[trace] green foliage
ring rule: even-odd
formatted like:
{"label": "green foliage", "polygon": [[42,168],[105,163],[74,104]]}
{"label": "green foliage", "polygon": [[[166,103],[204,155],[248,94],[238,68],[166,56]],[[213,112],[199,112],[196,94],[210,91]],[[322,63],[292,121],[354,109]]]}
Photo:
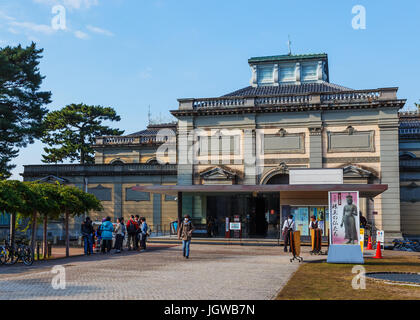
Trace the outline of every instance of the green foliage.
{"label": "green foliage", "polygon": [[101,202],[93,195],[85,192],[76,187],[70,186],[61,186],[59,192],[61,199],[60,206],[62,212],[68,212],[71,216],[76,216],[84,214],[87,212],[92,210],[99,211],[103,210]]}
{"label": "green foliage", "polygon": [[38,67],[41,58],[42,49],[37,49],[35,43],[23,49],[22,46],[0,48],[0,179],[6,179],[10,176],[10,172],[15,166],[9,163],[12,159],[18,156],[18,148],[25,147],[36,139],[41,137],[43,133],[42,122],[44,117],[47,113],[47,109],[42,106],[51,102],[51,92],[40,91],[40,87],[44,78],[40,73]]}
{"label": "green foliage", "polygon": [[60,110],[51,112],[46,116],[44,124],[45,128],[44,136],[41,141],[49,146],[44,148],[45,154],[42,161],[45,163],[51,163],[62,162],[67,159],[72,162],[77,161],[82,164],[87,163],[94,163],[94,153],[92,146],[95,142],[95,137],[99,136],[120,135],[124,133],[124,131],[113,129],[108,126],[102,124],[103,121],[120,121],[120,117],[116,113],[114,109],[109,107],[95,106],[91,106],[83,104],[71,104]]}

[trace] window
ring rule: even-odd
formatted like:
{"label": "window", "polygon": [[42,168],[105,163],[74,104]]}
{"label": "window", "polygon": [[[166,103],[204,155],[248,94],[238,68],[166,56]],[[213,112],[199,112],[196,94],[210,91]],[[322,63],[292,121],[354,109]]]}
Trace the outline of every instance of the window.
{"label": "window", "polygon": [[126,201],[150,201],[150,193],[146,192],[143,192],[132,190],[132,188],[126,188]]}
{"label": "window", "polygon": [[273,66],[271,65],[269,66],[258,66],[257,76],[258,82],[258,84],[272,83],[273,81]]}
{"label": "window", "polygon": [[294,81],[296,80],[295,73],[295,65],[291,65],[289,66],[281,66],[279,69],[279,82],[289,82]]}
{"label": "window", "polygon": [[317,80],[317,65],[312,63],[313,64],[303,64],[301,67],[301,81],[306,81]]}

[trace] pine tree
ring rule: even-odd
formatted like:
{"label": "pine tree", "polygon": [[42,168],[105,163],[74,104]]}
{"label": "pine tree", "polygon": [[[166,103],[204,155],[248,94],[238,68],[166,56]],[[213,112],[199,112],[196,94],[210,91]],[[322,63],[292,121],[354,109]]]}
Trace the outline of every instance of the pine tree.
{"label": "pine tree", "polygon": [[96,136],[122,135],[124,131],[113,129],[102,124],[103,121],[120,121],[120,117],[113,108],[98,106],[91,106],[83,104],[71,104],[57,111],[50,112],[46,117],[44,122],[45,130],[42,141],[49,146],[44,148],[45,154],[42,161],[45,163],[51,163],[62,162],[67,159],[72,162],[77,161],[81,164],[90,163],[94,163],[94,152],[92,146],[95,142]]}
{"label": "pine tree", "polygon": [[37,49],[35,43],[33,43],[24,49],[22,46],[0,48],[0,179],[5,179],[11,176],[10,171],[16,166],[9,162],[14,158],[18,156],[19,148],[25,147],[36,139],[40,138],[43,132],[42,125],[43,118],[47,113],[47,109],[43,106],[51,102],[51,92],[43,91],[39,91],[44,78],[40,73],[38,67],[43,49]]}

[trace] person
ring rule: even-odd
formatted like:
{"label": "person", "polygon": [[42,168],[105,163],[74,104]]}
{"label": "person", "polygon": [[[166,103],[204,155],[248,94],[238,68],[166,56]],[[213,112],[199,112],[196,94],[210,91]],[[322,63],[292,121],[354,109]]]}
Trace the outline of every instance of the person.
{"label": "person", "polygon": [[139,244],[141,240],[141,223],[140,216],[136,214],[135,219],[134,219],[138,226],[138,229],[136,230],[135,245],[136,250],[140,250],[140,246]]}
{"label": "person", "polygon": [[146,242],[148,234],[148,226],[146,222],[146,218],[144,217],[143,216],[140,220],[141,224],[140,229],[140,249],[142,249],[146,250]]}
{"label": "person", "polygon": [[[321,226],[319,220],[318,222],[315,215],[311,215],[311,220],[308,227],[309,227],[310,230],[314,230],[312,242],[312,253],[319,253],[321,249]],[[311,235],[312,237],[312,232]]]}
{"label": "person", "polygon": [[364,228],[365,229],[367,225],[367,219],[362,215],[361,211],[359,211],[360,223],[360,228]]}
{"label": "person", "polygon": [[105,220],[100,227],[102,240],[101,251],[103,253],[108,253],[111,251],[112,243],[112,239],[114,228],[112,222],[111,224],[111,219],[108,215]]}
{"label": "person", "polygon": [[[286,219],[284,223],[282,228],[284,239],[284,252],[287,252],[287,248],[288,244],[290,246],[291,244],[291,238],[290,240],[291,234],[292,232],[296,231],[296,227],[295,223],[293,219],[293,215],[289,215],[287,221]],[[289,251],[290,252],[292,251],[290,247]]]}
{"label": "person", "polygon": [[89,255],[93,253],[93,237],[94,231],[92,222],[90,218],[91,217],[86,217],[85,221],[81,223],[81,231],[84,241],[84,251],[85,255]]}
{"label": "person", "polygon": [[116,253],[121,253],[124,237],[125,231],[125,227],[124,220],[122,217],[117,219],[117,224],[115,230],[116,238],[115,245]]}
{"label": "person", "polygon": [[126,227],[128,236],[128,240],[127,245],[129,251],[132,250],[136,249],[136,239],[137,229],[139,228],[138,224],[135,220],[133,215],[132,215],[127,223]]}
{"label": "person", "polygon": [[311,220],[309,224],[309,229],[314,229],[314,230],[318,229],[322,229],[321,228],[319,221],[317,221],[316,216],[312,215],[311,218]]}
{"label": "person", "polygon": [[183,256],[187,259],[189,259],[190,247],[191,240],[194,227],[191,221],[190,220],[190,216],[185,214],[183,222],[180,225],[178,232],[178,239],[182,239],[182,244]]}
{"label": "person", "polygon": [[207,233],[208,237],[212,237],[212,234],[214,226],[214,220],[212,216],[208,216],[207,219]]}
{"label": "person", "polygon": [[341,225],[341,229],[344,225],[345,234],[344,238],[348,240],[349,241],[345,244],[354,244],[354,241],[358,241],[359,239],[356,223],[356,219],[358,215],[358,213],[357,206],[353,204],[353,199],[352,195],[348,194],[346,198],[348,204],[343,207],[343,211]]}

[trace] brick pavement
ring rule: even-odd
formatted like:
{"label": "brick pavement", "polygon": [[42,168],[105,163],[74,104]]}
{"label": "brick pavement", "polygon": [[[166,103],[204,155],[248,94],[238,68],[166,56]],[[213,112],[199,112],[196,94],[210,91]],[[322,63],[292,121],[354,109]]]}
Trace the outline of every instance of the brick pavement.
{"label": "brick pavement", "polygon": [[[282,253],[282,248],[272,247],[193,245],[190,260],[183,259],[180,246],[160,245],[151,245],[147,252],[125,252],[121,255],[116,254],[104,255],[99,254],[88,257],[83,256],[36,263],[33,267],[15,266],[0,266],[0,299],[80,299],[85,300],[108,299],[214,299],[219,300],[242,299],[272,299],[286,283],[298,266],[297,262],[289,263],[290,255]],[[66,289],[54,290],[51,283],[55,275],[50,271],[57,264],[63,265],[66,272]],[[304,253],[305,260],[316,259],[311,257]]]}

